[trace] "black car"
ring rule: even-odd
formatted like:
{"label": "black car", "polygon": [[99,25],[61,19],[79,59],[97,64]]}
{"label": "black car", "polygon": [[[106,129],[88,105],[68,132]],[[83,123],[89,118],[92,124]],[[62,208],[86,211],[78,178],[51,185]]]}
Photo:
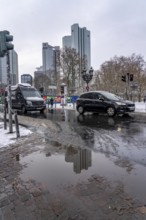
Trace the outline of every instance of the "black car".
{"label": "black car", "polygon": [[110,93],[106,91],[90,91],[92,92],[87,92],[80,95],[76,102],[76,108],[79,113],[82,114],[85,112],[89,112],[106,113],[109,115],[107,116],[114,116],[117,114],[123,114],[136,111],[135,110],[135,105],[132,101],[124,100],[118,96],[114,94]]}

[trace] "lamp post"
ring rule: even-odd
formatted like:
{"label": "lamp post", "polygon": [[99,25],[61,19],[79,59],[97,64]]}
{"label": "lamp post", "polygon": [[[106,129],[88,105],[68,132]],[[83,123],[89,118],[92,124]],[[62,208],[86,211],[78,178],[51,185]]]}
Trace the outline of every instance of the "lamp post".
{"label": "lamp post", "polygon": [[88,73],[87,70],[84,68],[82,72],[82,77],[84,81],[85,81],[87,85],[86,87],[87,93],[89,90],[89,86],[88,85],[91,80],[92,80],[93,74],[93,68],[91,67]]}

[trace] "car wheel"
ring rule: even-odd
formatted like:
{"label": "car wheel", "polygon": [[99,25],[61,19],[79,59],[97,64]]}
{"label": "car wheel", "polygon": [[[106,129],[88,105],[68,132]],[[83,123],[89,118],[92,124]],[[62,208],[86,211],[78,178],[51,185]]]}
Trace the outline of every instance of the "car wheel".
{"label": "car wheel", "polygon": [[113,107],[108,107],[107,109],[107,113],[109,117],[111,117],[115,116],[116,112],[115,108]]}
{"label": "car wheel", "polygon": [[78,112],[81,114],[85,113],[84,112],[84,110],[83,106],[79,106],[78,108]]}
{"label": "car wheel", "polygon": [[26,114],[27,112],[26,108],[23,104],[22,109],[22,114]]}

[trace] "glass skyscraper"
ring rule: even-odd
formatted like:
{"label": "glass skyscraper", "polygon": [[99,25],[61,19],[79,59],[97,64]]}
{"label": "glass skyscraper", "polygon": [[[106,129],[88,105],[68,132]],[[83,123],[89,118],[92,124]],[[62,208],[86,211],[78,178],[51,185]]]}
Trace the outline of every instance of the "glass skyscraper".
{"label": "glass skyscraper", "polygon": [[[68,47],[70,47],[76,49],[76,52],[79,53],[80,57],[80,58],[84,59],[84,57],[87,61],[86,69],[90,69],[91,65],[91,56],[90,39],[90,31],[86,29],[86,27],[81,28],[80,29],[79,24],[73,24],[71,27],[71,36],[64,36],[62,40],[63,46],[63,48]],[[81,67],[82,70],[85,67]]]}
{"label": "glass skyscraper", "polygon": [[[10,67],[10,71],[11,85],[14,85],[18,83],[18,57],[17,53],[13,50],[11,50],[9,51]],[[0,80],[1,84],[6,85],[8,84],[7,66],[7,58],[6,56],[1,58],[0,59]]]}

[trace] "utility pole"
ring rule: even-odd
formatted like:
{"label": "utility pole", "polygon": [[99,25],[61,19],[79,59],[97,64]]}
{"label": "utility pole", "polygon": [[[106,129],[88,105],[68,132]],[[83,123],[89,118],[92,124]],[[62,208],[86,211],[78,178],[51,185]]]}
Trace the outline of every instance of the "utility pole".
{"label": "utility pole", "polygon": [[7,70],[8,84],[8,107],[9,121],[9,132],[12,133],[13,132],[12,121],[12,107],[11,92],[11,83],[10,68],[10,62],[9,51],[7,51]]}

